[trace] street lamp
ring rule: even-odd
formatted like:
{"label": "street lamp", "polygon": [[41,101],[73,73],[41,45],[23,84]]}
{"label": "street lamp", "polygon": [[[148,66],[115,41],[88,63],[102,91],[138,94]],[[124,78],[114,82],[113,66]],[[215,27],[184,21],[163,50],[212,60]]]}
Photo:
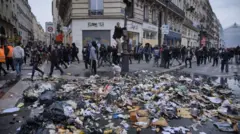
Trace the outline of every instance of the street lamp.
{"label": "street lamp", "polygon": [[123,36],[124,41],[123,43],[123,47],[122,62],[122,73],[124,74],[128,72],[129,72],[129,61],[128,46],[128,39],[127,24],[127,15],[129,12],[132,5],[132,0],[123,0],[123,1],[126,5],[125,10],[124,21]]}

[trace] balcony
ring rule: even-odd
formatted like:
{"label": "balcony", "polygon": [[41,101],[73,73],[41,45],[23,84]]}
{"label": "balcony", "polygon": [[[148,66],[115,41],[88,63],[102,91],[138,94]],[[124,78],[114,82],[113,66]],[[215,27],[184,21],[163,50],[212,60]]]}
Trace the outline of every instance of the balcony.
{"label": "balcony", "polygon": [[103,15],[104,15],[104,10],[89,10],[89,16]]}
{"label": "balcony", "polygon": [[169,2],[168,4],[165,2],[169,9],[173,11],[175,13],[179,15],[180,17],[184,18],[185,16],[185,15],[184,11],[174,4],[175,3]]}

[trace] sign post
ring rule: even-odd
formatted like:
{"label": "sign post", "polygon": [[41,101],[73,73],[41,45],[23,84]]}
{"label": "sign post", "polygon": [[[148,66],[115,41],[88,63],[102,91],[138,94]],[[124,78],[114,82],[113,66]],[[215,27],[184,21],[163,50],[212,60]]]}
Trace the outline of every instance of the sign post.
{"label": "sign post", "polygon": [[162,34],[169,34],[169,25],[162,25]]}
{"label": "sign post", "polygon": [[54,32],[54,27],[53,22],[47,22],[45,23],[46,31],[46,32],[50,34],[50,46],[52,42],[52,40],[51,34],[55,33]]}

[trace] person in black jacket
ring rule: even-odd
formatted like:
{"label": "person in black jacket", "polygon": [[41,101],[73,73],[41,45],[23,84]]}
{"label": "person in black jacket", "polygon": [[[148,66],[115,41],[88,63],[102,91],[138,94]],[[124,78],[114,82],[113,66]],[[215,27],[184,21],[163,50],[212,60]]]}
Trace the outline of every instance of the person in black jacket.
{"label": "person in black jacket", "polygon": [[76,57],[77,60],[79,64],[80,62],[78,55],[79,51],[78,47],[76,47],[75,43],[72,43],[72,62],[74,62]]}
{"label": "person in black jacket", "polygon": [[187,67],[187,61],[189,61],[189,68],[192,68],[191,63],[193,55],[192,49],[188,46],[187,51],[186,49],[187,54],[186,52],[185,66]]}
{"label": "person in black jacket", "polygon": [[217,49],[213,48],[212,51],[213,65],[212,64],[213,68],[215,65],[218,66],[218,63],[219,53]]}
{"label": "person in black jacket", "polygon": [[83,58],[85,65],[85,69],[88,69],[88,64],[90,64],[89,59],[89,53],[90,55],[89,50],[89,46],[87,45],[86,44],[83,48],[82,52]]}
{"label": "person in black jacket", "polygon": [[63,45],[61,46],[59,46],[58,50],[59,64],[60,65],[64,65],[65,66],[65,70],[68,66],[65,64],[64,59],[64,53],[63,55],[64,50]]}
{"label": "person in black jacket", "polygon": [[169,68],[170,60],[170,52],[168,47],[166,46],[164,46],[163,49],[163,56],[165,63],[164,67],[167,68]]}
{"label": "person in black jacket", "polygon": [[54,68],[55,67],[60,70],[62,76],[64,73],[64,72],[61,68],[60,66],[59,68],[59,57],[58,52],[57,45],[54,46],[56,47],[51,49],[50,57],[51,65],[50,70],[49,77],[51,77],[53,72]]}
{"label": "person in black jacket", "polygon": [[222,61],[221,62],[221,72],[223,73],[225,67],[225,72],[228,73],[228,64],[229,60],[231,57],[229,52],[226,48],[221,54]]}
{"label": "person in black jacket", "polygon": [[122,52],[122,47],[121,38],[123,34],[123,29],[121,27],[119,21],[115,27],[115,29],[113,37],[116,41],[117,43],[118,52],[118,56],[120,56]]}
{"label": "person in black jacket", "polygon": [[35,75],[35,70],[41,73],[43,78],[44,74],[44,72],[38,68],[39,65],[41,60],[41,56],[40,51],[36,48],[34,48],[33,51],[33,56],[32,54],[33,59],[32,63],[33,62],[32,74],[31,79],[33,82],[34,73]]}
{"label": "person in black jacket", "polygon": [[197,47],[195,51],[195,54],[197,62],[197,66],[201,65],[200,64],[201,58],[201,48]]}
{"label": "person in black jacket", "polygon": [[206,46],[204,46],[203,49],[203,61],[206,66],[207,57],[208,55],[208,51]]}

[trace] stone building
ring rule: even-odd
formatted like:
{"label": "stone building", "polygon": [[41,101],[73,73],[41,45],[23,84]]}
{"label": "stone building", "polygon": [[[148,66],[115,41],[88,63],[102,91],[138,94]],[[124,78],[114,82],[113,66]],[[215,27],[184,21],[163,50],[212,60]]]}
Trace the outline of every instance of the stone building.
{"label": "stone building", "polygon": [[31,11],[31,8],[28,2],[28,0],[1,0],[0,3],[0,32],[1,44],[6,44],[7,42],[12,43],[19,42],[19,41],[26,45],[34,40],[33,25],[33,21],[32,19],[34,15],[33,14]]}
{"label": "stone building", "polygon": [[[95,40],[103,44],[110,45],[115,43],[115,41],[112,37],[114,32],[114,28],[117,22],[119,22],[123,28],[124,24],[125,5],[122,0],[66,0],[56,0],[56,6],[58,10],[58,14],[63,22],[62,25],[68,27],[66,37],[69,41],[73,42],[78,46],[81,51],[83,45],[86,45],[89,41]],[[177,6],[172,2],[168,0],[132,0],[133,3],[127,18],[127,27],[129,38],[132,40],[133,46],[138,45],[138,43],[149,43],[155,45],[166,43],[171,45],[180,44],[181,38],[181,25],[184,19],[184,14],[183,9],[179,8],[184,6],[180,4]],[[164,24],[169,24],[170,28],[170,31],[168,35],[163,35],[160,27]]]}
{"label": "stone building", "polygon": [[33,22],[32,18],[33,14],[32,15],[30,4],[29,6],[28,0],[15,0],[17,9],[16,11],[17,11],[18,24],[17,28],[18,26],[18,32],[22,39],[21,38],[21,42],[25,45],[34,40],[33,31]]}
{"label": "stone building", "polygon": [[1,0],[0,3],[0,44],[4,44],[8,43],[6,41],[10,39],[14,38],[14,33],[18,32],[17,31],[16,29],[17,23],[17,16],[15,12],[14,12],[16,9],[16,5],[14,0]]}

